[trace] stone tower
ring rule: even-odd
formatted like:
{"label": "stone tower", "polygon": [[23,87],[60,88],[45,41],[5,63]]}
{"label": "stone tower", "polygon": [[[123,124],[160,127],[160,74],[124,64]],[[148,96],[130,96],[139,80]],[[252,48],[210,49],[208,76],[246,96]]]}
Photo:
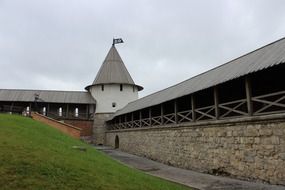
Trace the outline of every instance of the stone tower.
{"label": "stone tower", "polygon": [[135,84],[122,60],[114,44],[113,44],[106,57],[98,72],[96,77],[93,83],[85,88],[87,90],[91,93],[92,97],[96,100],[96,109],[94,118],[93,131],[93,135],[95,144],[104,144],[105,138],[105,133],[106,129],[105,122],[113,113],[127,105],[128,103],[138,99],[138,91],[140,91],[144,88]]}

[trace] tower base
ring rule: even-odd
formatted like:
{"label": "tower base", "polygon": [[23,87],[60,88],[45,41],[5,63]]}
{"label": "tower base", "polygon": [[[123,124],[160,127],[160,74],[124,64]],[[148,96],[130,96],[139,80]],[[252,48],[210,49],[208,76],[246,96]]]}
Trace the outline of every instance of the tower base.
{"label": "tower base", "polygon": [[113,115],[113,113],[97,113],[94,115],[93,132],[93,143],[97,145],[104,145],[105,143],[105,133],[107,129],[106,123],[105,123],[107,119]]}

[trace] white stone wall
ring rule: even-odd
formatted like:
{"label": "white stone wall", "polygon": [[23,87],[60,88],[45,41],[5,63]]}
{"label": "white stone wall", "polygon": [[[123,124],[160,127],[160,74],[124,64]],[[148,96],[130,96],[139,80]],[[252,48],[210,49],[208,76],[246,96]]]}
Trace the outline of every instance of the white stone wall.
{"label": "white stone wall", "polygon": [[[96,101],[96,113],[112,113],[122,108],[128,104],[128,103],[138,99],[138,90],[136,86],[134,92],[133,90],[133,86],[124,84],[123,87],[123,91],[120,91],[120,84],[104,84],[104,91],[102,91],[102,89],[101,85],[97,85],[90,87],[90,92],[93,97]],[[116,103],[116,107],[112,107],[112,103]]]}

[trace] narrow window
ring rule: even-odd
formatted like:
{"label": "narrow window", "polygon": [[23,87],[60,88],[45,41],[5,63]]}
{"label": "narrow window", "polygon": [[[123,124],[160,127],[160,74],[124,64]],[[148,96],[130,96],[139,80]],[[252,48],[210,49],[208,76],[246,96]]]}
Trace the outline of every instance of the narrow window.
{"label": "narrow window", "polygon": [[104,85],[102,84],[101,86],[101,90],[104,91]]}
{"label": "narrow window", "polygon": [[78,117],[79,115],[79,109],[77,108],[75,108],[75,117]]}
{"label": "narrow window", "polygon": [[61,118],[62,114],[62,108],[61,106],[58,110],[58,114]]}
{"label": "narrow window", "polygon": [[29,116],[30,111],[30,107],[28,107],[30,106],[26,107],[26,112]]}
{"label": "narrow window", "polygon": [[43,115],[47,116],[46,115],[46,107],[43,107],[43,111],[42,109]]}
{"label": "narrow window", "polygon": [[133,92],[135,92],[135,86],[133,86]]}
{"label": "narrow window", "polygon": [[120,84],[120,91],[123,91],[123,84]]}
{"label": "narrow window", "polygon": [[112,104],[112,107],[116,107],[116,103],[114,101]]}

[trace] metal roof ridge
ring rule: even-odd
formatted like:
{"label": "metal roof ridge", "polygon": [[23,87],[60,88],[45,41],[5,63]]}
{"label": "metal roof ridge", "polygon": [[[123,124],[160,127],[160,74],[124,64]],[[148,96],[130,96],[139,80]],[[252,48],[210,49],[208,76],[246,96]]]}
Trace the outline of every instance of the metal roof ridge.
{"label": "metal roof ridge", "polygon": [[81,92],[86,93],[88,93],[88,91],[83,91],[69,90],[49,90],[43,89],[45,90],[37,89],[13,89],[15,88],[11,89],[3,88],[4,89],[0,88],[0,90],[9,90],[13,91],[11,90],[16,91],[38,91],[53,92],[68,92],[83,93]]}

